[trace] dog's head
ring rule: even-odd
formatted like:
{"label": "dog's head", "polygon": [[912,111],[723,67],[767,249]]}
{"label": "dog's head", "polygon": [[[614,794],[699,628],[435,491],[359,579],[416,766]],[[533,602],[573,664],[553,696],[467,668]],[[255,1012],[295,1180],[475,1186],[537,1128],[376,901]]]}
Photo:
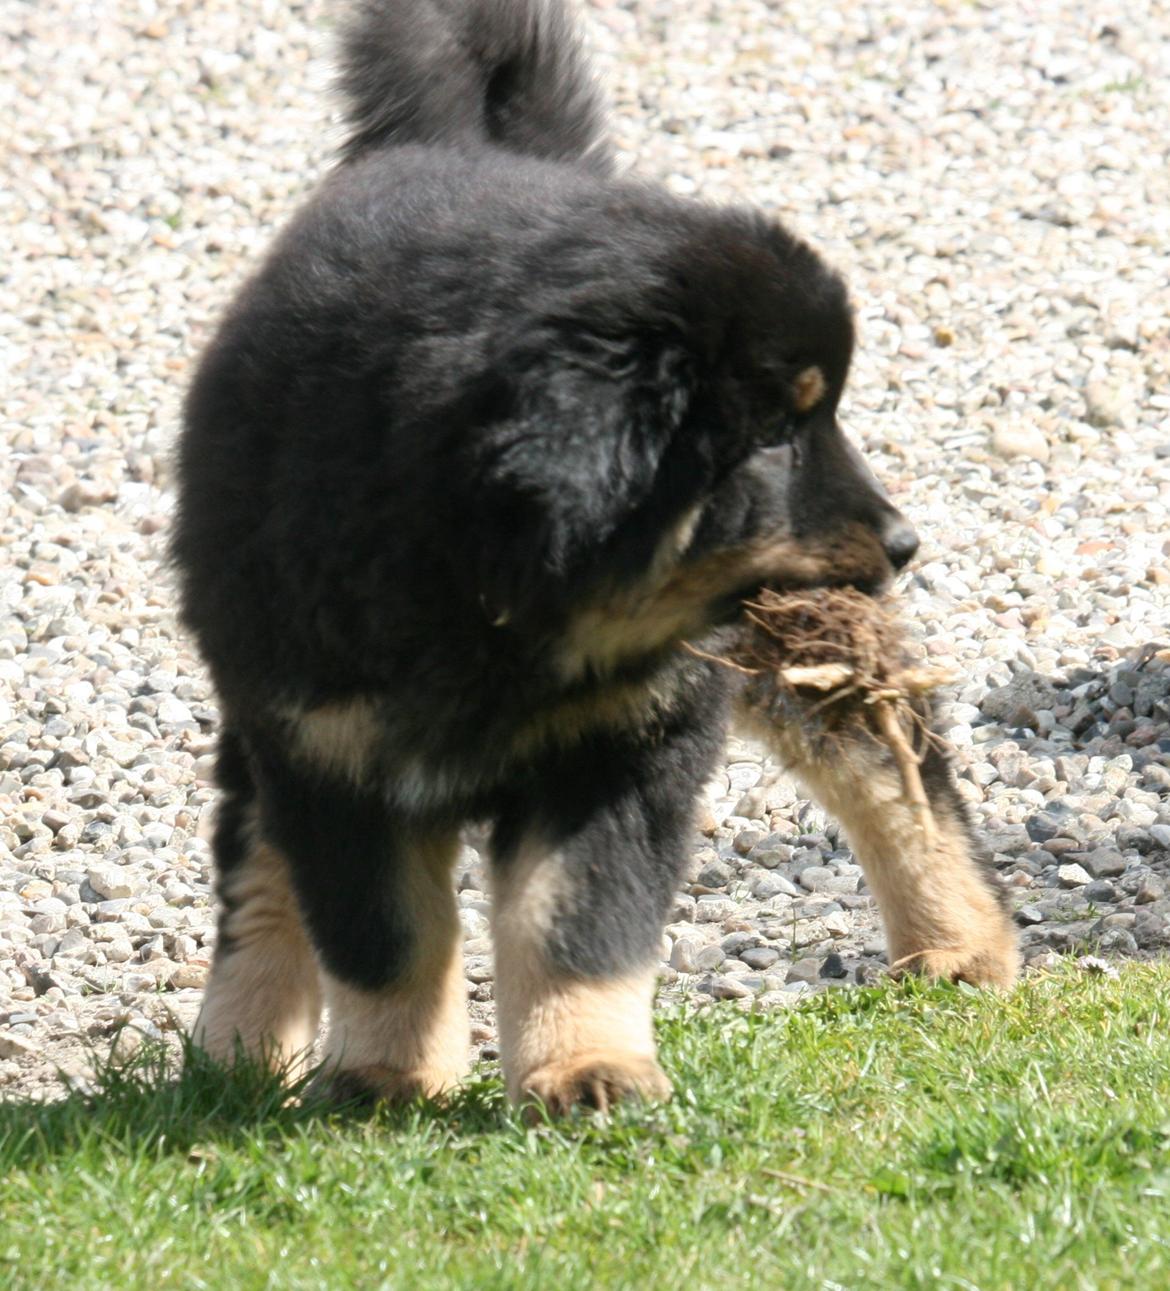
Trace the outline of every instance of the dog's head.
{"label": "dog's head", "polygon": [[853,324],[844,286],[806,245],[758,216],[671,206],[617,224],[555,269],[494,368],[479,412],[487,431],[474,443],[477,589],[491,623],[554,635],[563,677],[610,671],[734,616],[742,598],[761,588],[850,584],[876,591],[912,556],[918,539],[842,432],[835,418],[853,347]]}

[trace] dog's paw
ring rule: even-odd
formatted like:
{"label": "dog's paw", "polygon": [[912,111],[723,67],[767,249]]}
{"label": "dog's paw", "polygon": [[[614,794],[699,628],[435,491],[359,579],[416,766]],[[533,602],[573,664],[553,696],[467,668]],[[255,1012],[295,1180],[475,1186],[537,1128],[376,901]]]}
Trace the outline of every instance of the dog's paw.
{"label": "dog's paw", "polygon": [[1020,967],[1020,957],[1014,933],[1009,931],[981,942],[957,946],[928,948],[904,954],[892,962],[890,970],[893,976],[916,974],[930,979],[969,983],[978,986],[1008,988],[1016,981]]}
{"label": "dog's paw", "polygon": [[381,1103],[403,1106],[420,1098],[438,1100],[450,1092],[458,1082],[458,1074],[439,1070],[400,1070],[386,1066],[369,1065],[348,1069],[326,1068],[312,1083],[308,1094],[313,1099],[335,1104],[352,1104],[371,1106]]}
{"label": "dog's paw", "polygon": [[616,1052],[594,1052],[578,1055],[566,1060],[549,1063],[534,1070],[522,1084],[520,1101],[529,1104],[527,1115],[530,1120],[539,1120],[541,1104],[551,1116],[564,1116],[579,1107],[606,1113],[617,1103],[625,1101],[664,1101],[670,1098],[672,1090],[670,1083],[653,1057]]}

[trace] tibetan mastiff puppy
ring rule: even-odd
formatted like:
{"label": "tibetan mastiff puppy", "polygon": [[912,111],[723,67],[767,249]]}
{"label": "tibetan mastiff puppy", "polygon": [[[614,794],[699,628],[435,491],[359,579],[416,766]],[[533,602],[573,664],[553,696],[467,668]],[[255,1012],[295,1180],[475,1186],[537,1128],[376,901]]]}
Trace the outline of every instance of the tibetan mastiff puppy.
{"label": "tibetan mastiff puppy", "polygon": [[[349,131],[340,159],[241,292],[203,358],[186,403],[173,555],[181,577],[183,614],[211,670],[224,712],[217,772],[223,796],[214,839],[220,935],[195,1038],[223,1059],[242,1050],[288,1066],[312,1050],[323,1004],[331,1020],[324,1051],[335,1092],[393,1099],[442,1093],[458,1081],[468,1062],[466,991],[451,873],[462,826],[483,821],[490,831],[499,1039],[509,1092],[560,1109],[669,1092],[652,1043],[651,1002],[661,934],[691,842],[696,798],[718,760],[732,701],[726,677],[683,648],[733,619],[743,598],[761,588],[846,584],[878,590],[913,553],[917,542],[835,422],[854,337],[845,287],[813,250],[762,213],[706,206],[616,174],[593,84],[559,0],[365,0],[348,11],[340,60]],[[1004,983],[1016,972],[1012,927],[973,849],[944,763],[926,766],[942,837],[935,854],[921,854],[893,772],[878,753],[843,765],[810,756],[793,732],[793,768],[846,828],[881,904],[894,958],[915,957],[924,972]]]}

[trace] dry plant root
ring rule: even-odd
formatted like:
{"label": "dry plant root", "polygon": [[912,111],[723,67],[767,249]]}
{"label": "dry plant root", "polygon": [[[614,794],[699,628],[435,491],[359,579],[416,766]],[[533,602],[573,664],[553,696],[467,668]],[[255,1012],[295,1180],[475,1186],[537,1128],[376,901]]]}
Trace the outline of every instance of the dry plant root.
{"label": "dry plant root", "polygon": [[755,601],[745,602],[745,625],[730,653],[720,661],[749,676],[744,700],[760,717],[774,722],[799,721],[803,729],[831,742],[867,735],[887,747],[897,768],[903,795],[926,847],[934,846],[938,834],[918,766],[930,740],[935,739],[926,722],[925,695],[954,678],[948,670],[907,664],[904,640],[897,619],[884,605],[853,589],[824,589],[786,593],[764,590]]}

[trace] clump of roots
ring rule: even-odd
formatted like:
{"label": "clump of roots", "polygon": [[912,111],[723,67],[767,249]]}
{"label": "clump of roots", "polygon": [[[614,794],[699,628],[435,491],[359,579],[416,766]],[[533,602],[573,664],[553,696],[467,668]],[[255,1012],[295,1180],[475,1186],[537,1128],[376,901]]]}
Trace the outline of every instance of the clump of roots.
{"label": "clump of roots", "polygon": [[954,678],[948,670],[909,663],[899,618],[883,604],[851,588],[825,589],[784,593],[766,590],[744,606],[744,626],[722,663],[748,676],[743,701],[762,721],[780,726],[799,725],[805,738],[831,743],[861,737],[876,739],[888,749],[899,772],[903,794],[928,845],[937,834],[920,773],[920,762],[934,736],[929,726],[928,692]]}

